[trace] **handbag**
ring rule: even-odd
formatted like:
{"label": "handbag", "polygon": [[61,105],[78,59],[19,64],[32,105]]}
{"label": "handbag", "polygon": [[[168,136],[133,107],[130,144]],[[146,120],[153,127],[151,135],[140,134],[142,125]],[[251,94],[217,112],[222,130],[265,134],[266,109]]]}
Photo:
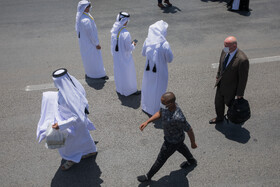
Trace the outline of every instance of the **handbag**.
{"label": "handbag", "polygon": [[242,98],[238,99],[235,99],[232,103],[228,109],[226,116],[225,114],[225,119],[231,121],[232,123],[239,124],[246,122],[251,116],[251,112],[249,103],[246,99]]}
{"label": "handbag", "polygon": [[55,129],[52,128],[52,124],[49,124],[49,125],[46,131],[46,147],[49,149],[55,149],[63,147],[65,145],[65,141],[67,136],[68,135],[66,131],[62,131]]}

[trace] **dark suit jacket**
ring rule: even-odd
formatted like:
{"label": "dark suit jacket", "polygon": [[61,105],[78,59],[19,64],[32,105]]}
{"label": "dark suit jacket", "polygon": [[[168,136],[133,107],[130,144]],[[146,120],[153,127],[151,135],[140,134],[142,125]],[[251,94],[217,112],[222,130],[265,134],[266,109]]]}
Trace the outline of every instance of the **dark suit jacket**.
{"label": "dark suit jacket", "polygon": [[226,53],[222,51],[220,59],[219,68],[216,76],[217,80],[215,86],[218,86],[218,88],[221,94],[225,96],[243,96],[247,82],[249,69],[249,62],[247,57],[244,53],[244,52],[239,49],[237,49],[237,51],[234,57],[232,58],[224,72],[222,69]]}

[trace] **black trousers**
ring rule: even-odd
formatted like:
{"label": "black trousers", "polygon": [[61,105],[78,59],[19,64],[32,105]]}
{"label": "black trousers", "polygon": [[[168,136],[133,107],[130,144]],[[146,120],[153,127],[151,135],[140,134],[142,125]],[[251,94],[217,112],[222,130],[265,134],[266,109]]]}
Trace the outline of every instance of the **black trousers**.
{"label": "black trousers", "polygon": [[154,174],[158,172],[159,170],[164,164],[171,155],[176,151],[177,151],[183,155],[187,160],[192,159],[193,159],[193,156],[186,145],[185,145],[183,141],[179,143],[175,144],[172,144],[168,142],[165,140],[162,146],[156,161],[155,162],[148,173],[147,172],[147,176],[150,180],[154,175]]}
{"label": "black trousers", "polygon": [[227,105],[229,107],[234,99],[235,95],[235,94],[230,95],[232,96],[228,96],[222,95],[220,89],[218,85],[216,92],[215,99],[215,109],[217,117],[217,120],[223,120],[224,118],[225,109],[225,105]]}

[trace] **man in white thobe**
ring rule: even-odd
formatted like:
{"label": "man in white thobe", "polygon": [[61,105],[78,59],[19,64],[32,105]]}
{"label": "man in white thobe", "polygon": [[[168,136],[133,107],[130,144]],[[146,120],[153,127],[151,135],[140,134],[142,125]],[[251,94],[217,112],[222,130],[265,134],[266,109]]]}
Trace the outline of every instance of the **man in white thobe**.
{"label": "man in white thobe", "polygon": [[160,101],[161,97],[166,91],[168,83],[168,68],[167,63],[172,62],[173,58],[173,54],[169,45],[165,37],[166,37],[168,25],[167,23],[161,20],[153,24],[149,27],[149,31],[148,36],[145,41],[143,46],[142,53],[143,56],[146,56],[146,63],[144,72],[143,76],[142,87],[141,104],[142,110],[151,115],[154,115],[160,108]]}
{"label": "man in white thobe", "polygon": [[140,91],[137,91],[137,86],[136,73],[133,59],[132,52],[135,48],[136,42],[132,41],[131,38],[130,33],[126,30],[126,26],[128,23],[130,15],[125,12],[120,12],[117,17],[115,22],[111,30],[111,52],[113,56],[114,66],[114,78],[117,92],[122,95],[127,96],[134,94],[140,94]]}
{"label": "man in white thobe", "polygon": [[75,25],[76,30],[79,40],[80,51],[85,71],[87,77],[92,78],[96,78],[109,79],[106,75],[103,63],[101,52],[101,47],[99,43],[97,28],[94,19],[89,12],[91,8],[91,4],[89,1],[83,0],[78,3],[76,18],[76,27]]}
{"label": "man in white thobe", "polygon": [[83,87],[76,78],[67,73],[66,69],[61,68],[53,72],[53,80],[56,88],[58,88],[58,92],[44,92],[43,95],[40,122],[39,120],[37,131],[37,139],[39,139],[39,142],[45,138],[46,134],[46,130],[49,124],[53,124],[52,128],[56,129],[64,133],[68,133],[65,143],[63,147],[58,149],[61,157],[67,161],[61,166],[61,170],[67,170],[76,163],[79,163],[82,158],[86,158],[92,156],[96,154],[97,150],[96,146],[90,134],[89,130],[95,130],[95,128],[91,121],[87,118],[88,110],[88,100],[87,102],[85,91]]}

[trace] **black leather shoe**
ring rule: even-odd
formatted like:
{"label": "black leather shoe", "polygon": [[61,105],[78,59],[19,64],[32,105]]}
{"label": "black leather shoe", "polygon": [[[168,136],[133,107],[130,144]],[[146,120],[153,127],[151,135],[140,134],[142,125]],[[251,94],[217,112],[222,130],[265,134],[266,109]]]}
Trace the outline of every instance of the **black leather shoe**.
{"label": "black leather shoe", "polygon": [[145,175],[140,175],[142,176],[138,176],[137,179],[139,182],[146,182],[151,180]]}

